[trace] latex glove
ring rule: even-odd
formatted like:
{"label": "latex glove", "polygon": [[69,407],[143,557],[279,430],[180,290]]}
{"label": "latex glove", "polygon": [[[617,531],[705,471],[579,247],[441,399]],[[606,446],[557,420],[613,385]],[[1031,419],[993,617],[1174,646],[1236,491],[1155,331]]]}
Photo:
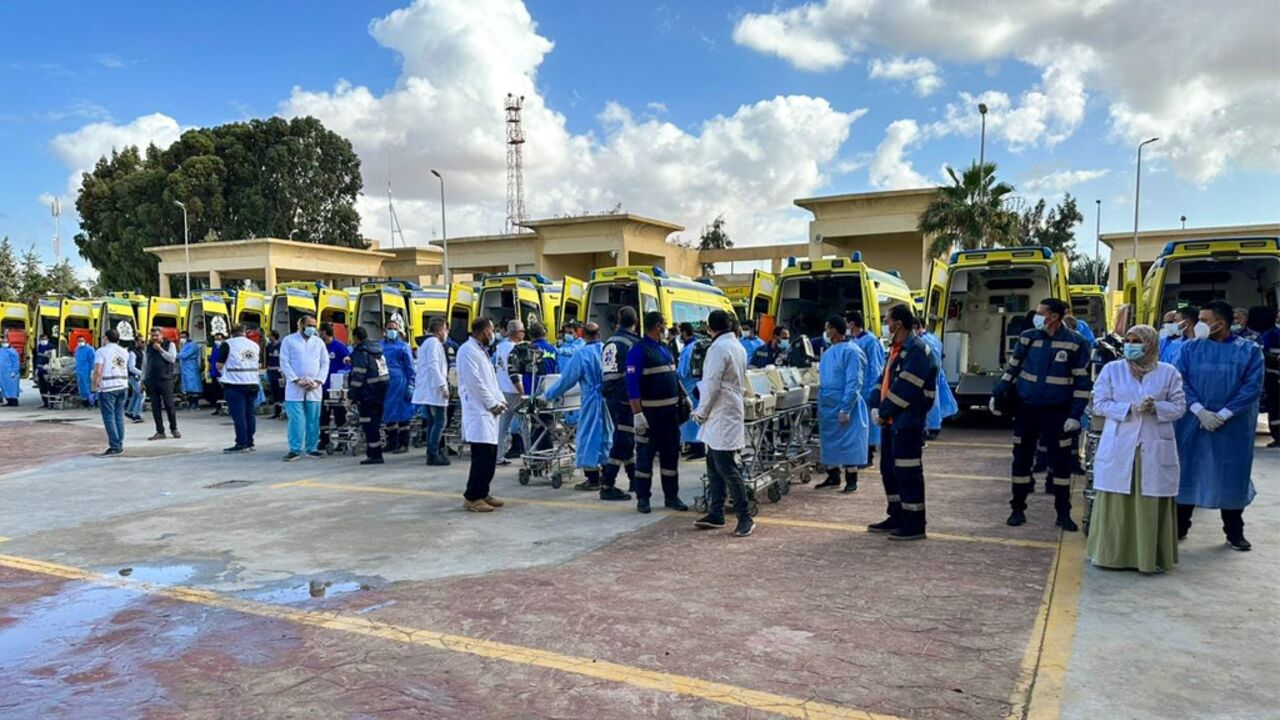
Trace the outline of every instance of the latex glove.
{"label": "latex glove", "polygon": [[870,410],[870,415],[871,421],[874,425],[879,426],[881,425],[881,419],[880,414],[878,408]]}
{"label": "latex glove", "polygon": [[1063,432],[1068,434],[1076,432],[1081,429],[1081,423],[1077,420],[1069,417],[1064,423],[1063,428]]}
{"label": "latex glove", "polygon": [[1220,428],[1225,422],[1218,414],[1203,408],[1195,413],[1203,429],[1211,432]]}
{"label": "latex glove", "polygon": [[1003,414],[996,408],[996,401],[994,397],[989,399],[988,407],[991,413],[996,416],[1000,416]]}
{"label": "latex glove", "polygon": [[645,434],[649,427],[647,419],[643,413],[636,413],[634,416],[634,421],[633,425],[637,434]]}
{"label": "latex glove", "polygon": [[696,424],[701,425],[705,424],[707,419],[705,415],[700,414],[696,411],[691,414],[691,418]]}
{"label": "latex glove", "polygon": [[1146,414],[1154,414],[1156,411],[1155,399],[1150,396],[1143,397],[1143,400],[1139,407],[1139,412]]}
{"label": "latex glove", "polygon": [[839,424],[848,424],[850,421],[850,413],[841,411],[838,416]]}

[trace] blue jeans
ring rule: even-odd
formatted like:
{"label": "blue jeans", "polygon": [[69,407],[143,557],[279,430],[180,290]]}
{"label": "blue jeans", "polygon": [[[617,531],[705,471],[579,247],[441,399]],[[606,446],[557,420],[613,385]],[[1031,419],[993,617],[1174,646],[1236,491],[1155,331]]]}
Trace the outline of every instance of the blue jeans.
{"label": "blue jeans", "polygon": [[290,451],[297,454],[316,452],[319,440],[319,421],[321,402],[309,400],[301,401],[289,401],[284,402],[288,423],[288,439]]}
{"label": "blue jeans", "polygon": [[425,443],[428,457],[440,454],[440,444],[446,421],[446,407],[426,405],[423,406],[425,431]]}
{"label": "blue jeans", "polygon": [[253,385],[242,385],[228,384],[223,386],[224,397],[235,428],[235,447],[253,447],[256,428],[255,401],[260,387]]}
{"label": "blue jeans", "polygon": [[124,436],[125,432],[124,423],[124,414],[127,391],[123,389],[117,391],[101,392],[97,395],[97,402],[100,410],[107,436],[110,449],[119,451],[123,449]]}
{"label": "blue jeans", "polygon": [[124,414],[134,417],[139,417],[142,413],[144,398],[140,378],[135,378],[131,377],[129,380],[129,396],[126,409]]}

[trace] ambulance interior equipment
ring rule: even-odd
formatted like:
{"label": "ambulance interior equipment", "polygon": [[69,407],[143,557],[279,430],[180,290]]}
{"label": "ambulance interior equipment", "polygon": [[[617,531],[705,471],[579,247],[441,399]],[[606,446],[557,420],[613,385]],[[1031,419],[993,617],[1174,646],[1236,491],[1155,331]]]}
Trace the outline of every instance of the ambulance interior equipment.
{"label": "ambulance interior equipment", "polygon": [[1261,304],[1273,308],[1280,307],[1280,255],[1256,255],[1252,256],[1236,256],[1188,258],[1169,257],[1165,263],[1163,294],[1157,312],[1157,318],[1169,311],[1188,304],[1202,307],[1210,301],[1223,300],[1235,307],[1248,307]]}
{"label": "ambulance interior equipment", "polygon": [[971,269],[956,269],[951,277],[944,319],[944,368],[949,378],[957,378],[967,386],[957,391],[962,394],[990,394],[1021,333],[1033,327],[1029,314],[1035,311],[1041,300],[1053,294],[1049,268],[1045,265],[1011,265],[1007,266],[982,266]]}
{"label": "ambulance interior equipment", "polygon": [[807,401],[808,392],[806,388],[794,378],[792,383],[787,383],[787,378],[792,376],[788,372],[785,376],[781,368],[774,366],[769,366],[764,369],[765,374],[769,381],[775,398],[775,406],[777,411],[785,410],[802,405]]}
{"label": "ambulance interior equipment", "polygon": [[479,302],[479,316],[491,319],[498,327],[505,326],[510,320],[520,319],[527,329],[532,323],[542,323],[541,309],[533,303],[517,298],[517,286],[507,285],[508,286],[486,287],[481,290]]}
{"label": "ambulance interior equipment", "polygon": [[[610,284],[599,283],[592,286],[588,301],[588,319],[600,325],[602,337],[606,338],[612,335],[617,326],[618,314],[623,307],[640,308],[641,295],[638,283],[627,283],[615,282]],[[637,327],[633,330],[638,334],[642,333],[643,313],[659,310],[656,303],[650,296],[644,295],[645,305],[637,317]]]}
{"label": "ambulance interior equipment", "polygon": [[782,279],[777,321],[777,327],[786,328],[792,333],[793,341],[796,336],[822,337],[827,319],[835,315],[845,317],[846,313],[855,310],[863,311],[863,277],[859,274],[846,273],[842,274],[803,276]]}

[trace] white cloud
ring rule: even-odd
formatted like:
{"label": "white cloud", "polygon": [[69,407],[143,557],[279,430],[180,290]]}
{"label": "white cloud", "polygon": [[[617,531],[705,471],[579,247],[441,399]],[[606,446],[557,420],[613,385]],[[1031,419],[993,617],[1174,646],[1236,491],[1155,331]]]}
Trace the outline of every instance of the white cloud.
{"label": "white cloud", "polygon": [[917,95],[924,97],[931,94],[943,85],[938,66],[932,61],[924,57],[909,59],[897,56],[886,60],[878,58],[872,60],[869,66],[869,77],[873,79],[884,79],[902,81],[912,81]]}
{"label": "white cloud", "polygon": [[[79,188],[81,173],[91,170],[100,157],[110,154],[112,150],[134,145],[144,148],[152,142],[163,149],[178,139],[182,131],[177,121],[161,112],[138,117],[130,123],[121,125],[110,122],[99,122],[86,125],[73,132],[57,135],[50,143],[51,151],[71,170],[67,187],[67,198],[73,198]],[[64,198],[64,211],[73,208],[73,204]]]}
{"label": "white cloud", "polygon": [[1109,173],[1109,169],[1097,169],[1095,170],[1064,170],[1052,172],[1036,177],[1025,180],[1018,185],[1018,190],[1027,195],[1049,196],[1061,194],[1072,190],[1077,186],[1105,176]]}
{"label": "white cloud", "polygon": [[890,190],[923,187],[931,184],[924,176],[915,171],[911,163],[906,157],[907,151],[920,141],[922,134],[916,122],[910,119],[902,119],[892,122],[886,129],[885,137],[876,149],[869,166],[869,175],[872,186],[882,190]]}
{"label": "white cloud", "polygon": [[[1157,5],[1109,0],[1028,3],[1011,0],[952,0],[932,3],[885,0],[821,0],[767,13],[743,15],[733,32],[736,43],[777,56],[804,70],[830,70],[851,61],[872,46],[903,54],[925,53],[947,61],[987,65],[1011,58],[1040,69],[1041,79],[1015,101],[1002,93],[1005,103],[992,105],[988,128],[1015,148],[1058,143],[1079,129],[1091,94],[1104,99],[1113,140],[1129,144],[1153,135],[1163,139],[1153,152],[1165,155],[1176,172],[1203,185],[1233,166],[1271,171],[1280,166],[1280,59],[1280,44],[1274,40],[1278,19],[1274,0],[1238,0],[1226,6],[1194,0],[1171,0]],[[972,95],[960,95],[965,123],[976,124]],[[961,131],[959,118],[929,129],[931,133]]]}
{"label": "white cloud", "polygon": [[120,69],[125,67],[129,64],[118,55],[113,53],[102,53],[94,56],[94,61],[101,66],[111,69]]}

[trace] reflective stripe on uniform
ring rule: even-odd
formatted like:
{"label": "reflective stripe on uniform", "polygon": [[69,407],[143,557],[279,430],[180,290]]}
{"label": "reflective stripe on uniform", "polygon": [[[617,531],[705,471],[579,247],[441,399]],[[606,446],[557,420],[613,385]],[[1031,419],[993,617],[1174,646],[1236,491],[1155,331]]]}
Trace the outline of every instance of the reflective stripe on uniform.
{"label": "reflective stripe on uniform", "polygon": [[608,462],[610,464],[621,468],[634,463],[634,457],[624,459],[610,458]]}
{"label": "reflective stripe on uniform", "polygon": [[370,417],[361,416],[360,418],[359,416],[359,422],[362,423],[368,423],[372,422],[372,418]]}
{"label": "reflective stripe on uniform", "polygon": [[1012,435],[1012,443],[1016,445],[1016,444],[1020,444],[1022,440],[1021,436],[1014,435],[1013,437]]}
{"label": "reflective stripe on uniform", "polygon": [[1009,382],[1014,379],[1012,375],[1006,372],[1002,375],[1001,380],[1005,382]]}
{"label": "reflective stripe on uniform", "polygon": [[648,408],[667,407],[677,404],[679,397],[673,397],[659,400],[641,400],[641,406]]}
{"label": "reflective stripe on uniform", "polygon": [[903,502],[901,506],[903,510],[917,512],[923,512],[925,509],[925,503],[909,503]]}
{"label": "reflective stripe on uniform", "polygon": [[891,391],[887,394],[887,399],[894,403],[896,405],[904,409],[909,407],[909,403],[905,400],[901,398]]}
{"label": "reflective stripe on uniform", "polygon": [[1044,381],[1050,385],[1073,385],[1073,380],[1069,377],[1063,377],[1047,376]]}
{"label": "reflective stripe on uniform", "polygon": [[1008,361],[1008,365],[1012,367],[1019,367],[1022,361],[1021,358],[1015,357],[1011,357]]}
{"label": "reflective stripe on uniform", "polygon": [[1019,340],[1020,344],[1025,346],[1029,344],[1031,342],[1029,338],[1024,336],[1023,336],[1019,338]]}
{"label": "reflective stripe on uniform", "polygon": [[925,397],[932,399],[936,397],[936,390],[931,390],[927,389],[923,391]]}
{"label": "reflective stripe on uniform", "polygon": [[679,473],[675,470],[665,469],[660,470],[661,476],[668,477],[676,477]]}
{"label": "reflective stripe on uniform", "polygon": [[1012,476],[1011,480],[1013,484],[1032,484],[1035,480],[1030,476]]}
{"label": "reflective stripe on uniform", "polygon": [[1020,374],[1019,378],[1030,382],[1037,382],[1038,376],[1024,371]]}
{"label": "reflective stripe on uniform", "polygon": [[622,432],[634,434],[636,429],[632,426],[619,424],[615,425],[615,429]]}
{"label": "reflective stripe on uniform", "polygon": [[1053,341],[1050,346],[1053,349],[1057,349],[1074,350],[1078,347],[1076,343],[1068,341]]}
{"label": "reflective stripe on uniform", "polygon": [[1072,484],[1072,478],[1059,478],[1055,476],[1052,479],[1052,484],[1056,486],[1061,486],[1070,487]]}
{"label": "reflective stripe on uniform", "polygon": [[1078,390],[1073,392],[1073,397],[1080,399],[1090,399],[1090,391],[1084,391]]}
{"label": "reflective stripe on uniform", "polygon": [[1060,438],[1059,445],[1060,448],[1070,448],[1072,444],[1072,440],[1070,437],[1061,439]]}
{"label": "reflective stripe on uniform", "polygon": [[886,498],[888,502],[892,503],[897,502],[901,502],[901,498],[900,495],[895,494],[893,495],[887,495]]}
{"label": "reflective stripe on uniform", "polygon": [[648,375],[663,374],[676,371],[675,365],[663,365],[661,366],[656,366],[643,369],[642,375]]}
{"label": "reflective stripe on uniform", "polygon": [[1088,374],[1089,370],[1086,366],[1086,368],[1072,368],[1072,375],[1077,376],[1083,376]]}
{"label": "reflective stripe on uniform", "polygon": [[652,473],[644,472],[637,470],[635,474],[637,479],[648,479],[652,477]]}
{"label": "reflective stripe on uniform", "polygon": [[603,380],[608,381],[623,379],[625,376],[625,372],[617,372],[613,373],[603,373]]}
{"label": "reflective stripe on uniform", "polygon": [[1044,346],[1044,341],[1039,339],[1031,342],[1031,347],[1035,348],[1039,348]]}
{"label": "reflective stripe on uniform", "polygon": [[381,448],[383,444],[380,440],[376,442],[368,443],[367,446],[369,448]]}
{"label": "reflective stripe on uniform", "polygon": [[922,460],[919,458],[909,459],[899,458],[895,458],[895,467],[905,468],[912,467],[922,467]]}
{"label": "reflective stripe on uniform", "polygon": [[904,370],[899,375],[899,377],[920,388],[924,388],[925,381],[913,373]]}

